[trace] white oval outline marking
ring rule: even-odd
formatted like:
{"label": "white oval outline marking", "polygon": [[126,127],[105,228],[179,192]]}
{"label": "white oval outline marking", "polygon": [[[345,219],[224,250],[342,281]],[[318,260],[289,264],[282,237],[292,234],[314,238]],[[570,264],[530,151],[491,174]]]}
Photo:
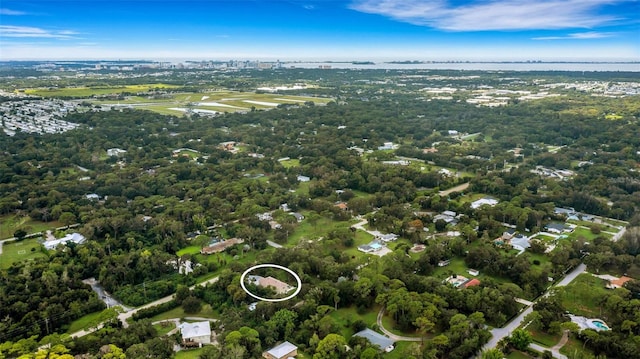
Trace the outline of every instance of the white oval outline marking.
{"label": "white oval outline marking", "polygon": [[[280,265],[274,264],[261,264],[249,268],[243,273],[240,279],[240,283],[243,290],[249,295],[254,298],[262,301],[271,302],[278,302],[285,301],[291,299],[297,295],[301,290],[302,283],[300,277],[292,270],[286,267]],[[274,298],[276,299],[268,298],[264,298],[256,295],[252,293],[247,289],[245,285],[244,280],[247,274],[252,271],[260,268],[274,268],[283,270],[291,274],[296,279],[297,285],[296,291],[292,294],[284,298]]]}

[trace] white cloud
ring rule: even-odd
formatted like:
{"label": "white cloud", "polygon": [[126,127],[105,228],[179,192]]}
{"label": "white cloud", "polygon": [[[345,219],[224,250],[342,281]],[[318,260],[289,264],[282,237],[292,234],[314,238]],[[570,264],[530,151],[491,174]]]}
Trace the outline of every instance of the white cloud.
{"label": "white cloud", "polygon": [[462,5],[453,5],[445,0],[357,0],[350,5],[351,9],[366,13],[383,15],[399,21],[450,31],[523,30],[559,29],[570,28],[590,28],[620,20],[616,17],[597,13],[598,8],[626,0],[539,0],[535,1],[527,0],[494,0],[470,2]]}
{"label": "white cloud", "polygon": [[29,13],[27,13],[23,11],[14,10],[6,8],[0,8],[0,15],[15,16],[27,15]]}
{"label": "white cloud", "polygon": [[583,33],[575,33],[569,34],[565,36],[553,36],[539,37],[531,38],[534,40],[570,40],[593,39],[598,39],[611,37],[615,35],[614,33],[602,32],[585,32]]}
{"label": "white cloud", "polygon": [[54,30],[48,30],[36,27],[21,26],[5,25],[0,25],[0,34],[2,37],[23,38],[42,38],[65,39],[71,39],[76,38],[72,35],[77,35],[78,33],[74,31],[68,30],[62,30],[58,31]]}

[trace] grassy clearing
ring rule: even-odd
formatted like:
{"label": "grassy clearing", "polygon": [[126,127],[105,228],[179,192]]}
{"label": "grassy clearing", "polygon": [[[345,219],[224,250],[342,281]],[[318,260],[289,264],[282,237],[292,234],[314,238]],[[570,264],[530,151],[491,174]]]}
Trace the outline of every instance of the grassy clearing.
{"label": "grassy clearing", "polygon": [[384,327],[384,328],[388,330],[394,334],[402,336],[415,337],[420,337],[422,336],[418,333],[414,331],[408,332],[403,332],[395,328],[396,324],[394,319],[390,317],[386,312],[385,314],[382,318],[382,323]]}
{"label": "grassy clearing", "polygon": [[150,318],[152,322],[155,322],[170,319],[178,318],[183,319],[186,317],[198,317],[216,319],[220,319],[220,313],[212,308],[211,305],[205,304],[207,305],[203,305],[202,309],[199,313],[193,314],[189,314],[185,313],[183,308],[180,306],[165,312],[159,314]]}
{"label": "grassy clearing", "polygon": [[570,357],[583,357],[587,355],[592,357],[593,353],[590,349],[584,348],[584,342],[574,338],[570,337],[567,343],[560,349],[560,353],[561,353]]}
{"label": "grassy clearing", "polygon": [[0,239],[12,238],[14,236],[14,232],[19,229],[24,229],[29,234],[41,232],[45,231],[49,229],[54,229],[63,226],[60,222],[55,221],[43,222],[34,220],[27,216],[8,215],[0,217]]}
{"label": "grassy clearing", "polygon": [[93,326],[100,322],[100,316],[102,312],[96,312],[88,314],[72,322],[67,330],[68,335],[69,334],[82,330],[87,329]]}
{"label": "grassy clearing", "polygon": [[508,359],[529,359],[533,358],[531,356],[527,354],[516,350],[510,353],[505,357]]}
{"label": "grassy clearing", "polygon": [[451,263],[447,266],[441,267],[436,268],[431,276],[441,279],[445,279],[453,274],[456,274],[468,277],[471,276],[467,274],[468,268],[463,259],[455,257],[451,259]]}
{"label": "grassy clearing", "polygon": [[5,243],[2,247],[2,255],[0,255],[0,268],[5,269],[10,267],[14,262],[32,260],[38,258],[47,258],[46,254],[41,251],[42,247],[37,238],[32,238],[17,242],[15,241]]}
{"label": "grassy clearing", "polygon": [[163,336],[167,334],[172,330],[176,328],[176,326],[174,322],[162,322],[164,323],[160,323],[153,325],[156,329],[158,333],[158,336]]}
{"label": "grassy clearing", "polygon": [[589,229],[577,227],[570,235],[569,233],[568,239],[573,241],[581,237],[585,238],[586,240],[591,241],[597,237],[601,236],[602,237],[609,238],[613,237],[611,235],[607,233],[593,234]]}
{"label": "grassy clearing", "polygon": [[195,349],[181,350],[176,353],[174,357],[176,359],[198,359],[203,352],[203,348],[197,348],[199,349]]}
{"label": "grassy clearing", "polygon": [[531,239],[538,239],[546,243],[554,241],[557,238],[555,238],[551,236],[541,234],[537,234]]}
{"label": "grassy clearing", "polygon": [[[345,250],[344,252],[353,257],[359,257],[357,256],[367,255],[357,250],[358,246],[366,244],[372,241],[374,238],[372,235],[366,232],[358,230],[355,234],[355,238],[353,246]],[[393,244],[392,246],[391,248],[393,248]],[[372,255],[374,254],[369,254]]]}
{"label": "grassy clearing", "polygon": [[353,222],[349,221],[336,221],[332,219],[321,216],[318,216],[314,219],[310,219],[310,212],[301,212],[306,217],[303,221],[299,223],[293,234],[291,234],[288,240],[289,245],[295,245],[302,240],[314,240],[325,236],[332,231],[341,228],[349,228]]}
{"label": "grassy clearing", "polygon": [[552,347],[558,343],[562,336],[556,335],[552,335],[537,329],[527,328],[527,331],[531,334],[533,341],[538,343],[543,346],[548,347]]}
{"label": "grassy clearing", "polygon": [[181,256],[187,254],[196,254],[200,253],[200,247],[198,246],[190,246],[180,250],[177,252],[177,256]]}
{"label": "grassy clearing", "polygon": [[395,348],[394,350],[388,353],[383,353],[383,358],[388,359],[403,359],[407,358],[407,354],[406,352],[410,347],[412,345],[420,345],[420,343],[418,342],[397,342],[394,344]]}
{"label": "grassy clearing", "polygon": [[[276,94],[258,94],[250,92],[216,91],[203,93],[181,93],[171,94],[168,98],[151,99],[139,96],[132,96],[120,101],[106,100],[93,101],[97,104],[126,104],[133,105],[137,108],[149,110],[164,114],[176,115],[185,114],[184,111],[176,110],[171,108],[189,108],[226,112],[249,111],[253,108],[258,109],[267,109],[274,108],[281,104],[298,105],[308,101],[318,104],[326,104],[333,99],[297,96],[284,96]],[[57,96],[81,96],[86,97],[96,94],[96,95],[114,93],[114,89],[101,89],[79,88],[72,91],[67,90],[65,95],[60,94]],[[115,93],[128,92],[134,93],[141,91],[127,88]]]}
{"label": "grassy clearing", "polygon": [[300,165],[300,163],[299,159],[291,159],[287,160],[279,161],[282,166],[286,168],[297,167],[301,166]]}
{"label": "grassy clearing", "polygon": [[126,92],[136,93],[139,92],[145,92],[156,89],[174,89],[180,87],[176,85],[160,84],[145,84],[143,85],[132,85],[108,87],[81,87],[59,88],[45,88],[29,89],[25,90],[25,94],[47,97],[89,97],[93,95],[101,95],[118,94]]}
{"label": "grassy clearing", "polygon": [[344,336],[347,339],[351,337],[356,331],[352,328],[352,324],[361,319],[370,329],[376,324],[377,314],[380,309],[380,306],[376,305],[364,313],[360,314],[355,307],[340,308],[336,311],[331,312],[329,315],[341,328],[340,334]]}
{"label": "grassy clearing", "polygon": [[606,281],[588,274],[580,274],[574,281],[558,293],[560,297],[563,305],[567,310],[573,314],[585,316],[591,318],[597,318],[601,316],[601,300],[611,293],[605,287]]}

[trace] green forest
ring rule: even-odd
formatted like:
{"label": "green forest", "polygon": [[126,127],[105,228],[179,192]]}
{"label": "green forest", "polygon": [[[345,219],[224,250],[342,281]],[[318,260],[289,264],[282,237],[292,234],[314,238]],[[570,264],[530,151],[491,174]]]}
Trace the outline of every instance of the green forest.
{"label": "green forest", "polygon": [[[632,87],[639,82],[637,73],[610,73],[335,70],[282,70],[235,73],[177,70],[155,79],[172,87],[146,90],[142,97],[161,90],[167,96],[211,90],[252,91],[266,84],[313,82],[315,86],[285,94],[318,97],[323,101],[280,105],[268,110],[175,116],[131,108],[107,108],[103,100],[87,94],[75,100],[79,109],[60,117],[79,126],[63,133],[16,132],[13,136],[0,135],[0,224],[5,241],[0,261],[0,358],[70,357],[97,358],[174,358],[173,344],[181,342],[180,333],[166,335],[157,323],[167,313],[212,319],[217,343],[194,351],[193,358],[261,358],[263,352],[284,341],[296,344],[300,358],[468,358],[476,354],[534,358],[552,354],[529,349],[530,342],[554,345],[564,333],[570,337],[564,354],[571,358],[640,358],[640,103],[638,95],[606,95],[581,88],[586,82]],[[280,302],[257,302],[241,288],[240,277],[247,268],[264,262],[288,267],[301,278],[302,288],[295,298]],[[13,76],[5,68],[0,86],[9,91],[26,88],[148,85],[152,73],[129,79],[113,78],[106,70],[98,80],[67,78],[58,82],[36,71],[35,77]],[[366,327],[381,332],[377,314],[387,331],[417,340],[399,340],[388,354],[355,334]],[[567,286],[555,286],[584,262],[588,273],[633,278],[617,289],[604,289],[605,282],[579,278]],[[528,306],[520,300],[533,303],[525,326],[499,342],[496,349],[486,348],[494,328],[504,327]],[[581,330],[569,320],[568,313],[603,319],[610,331]],[[394,233],[398,239],[382,244],[387,255],[367,253],[360,248],[378,237],[374,233]],[[46,250],[47,228],[55,238],[78,232],[87,240]],[[509,98],[500,106],[483,106],[469,100],[498,89]],[[37,97],[1,96],[3,122],[20,111],[3,109],[20,101],[47,101]],[[109,307],[85,280],[93,278],[124,307]],[[201,249],[234,237],[243,241],[218,253],[201,255]],[[447,282],[476,269],[478,285],[460,288]],[[121,313],[171,295],[170,301],[138,311],[123,324]],[[449,98],[437,98],[428,89],[457,88]],[[275,296],[271,287],[250,286],[258,295]],[[543,91],[554,95],[532,100],[521,95]],[[514,238],[527,238],[530,246],[519,251]],[[79,324],[91,332],[72,337]],[[262,274],[291,280],[275,270]],[[479,199],[492,199],[492,205],[475,205]],[[187,275],[178,270],[185,264],[193,269]],[[106,154],[108,149],[121,149],[117,155]]]}

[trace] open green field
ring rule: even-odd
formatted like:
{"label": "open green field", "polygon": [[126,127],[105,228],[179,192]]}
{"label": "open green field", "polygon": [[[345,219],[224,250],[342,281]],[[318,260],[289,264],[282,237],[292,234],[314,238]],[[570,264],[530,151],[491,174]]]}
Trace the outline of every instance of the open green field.
{"label": "open green field", "polygon": [[529,359],[533,358],[531,356],[527,354],[516,350],[516,351],[511,352],[510,354],[505,357],[508,359]]}
{"label": "open green field", "polygon": [[560,353],[569,356],[570,358],[577,357],[583,357],[579,355],[587,355],[592,356],[594,352],[584,347],[584,342],[574,338],[570,337],[567,343],[560,349]]}
{"label": "open green field", "polygon": [[534,328],[529,327],[526,329],[531,335],[533,341],[543,346],[548,347],[552,347],[558,343],[561,338],[561,335],[552,335],[542,331]]}
{"label": "open green field", "polygon": [[538,239],[542,241],[542,242],[549,243],[557,239],[551,236],[541,234],[537,234],[531,239]]}
{"label": "open green field", "polygon": [[573,314],[585,316],[589,318],[598,318],[601,314],[601,309],[600,304],[603,298],[611,292],[605,288],[607,282],[604,280],[585,273],[580,275],[571,283],[558,293],[564,307]]}
{"label": "open green field", "polygon": [[397,342],[394,344],[395,348],[394,350],[388,353],[384,353],[382,354],[384,359],[403,359],[407,358],[407,354],[404,352],[409,349],[411,345],[420,345],[420,342]]}
{"label": "open green field", "polygon": [[81,317],[76,320],[72,322],[67,330],[67,333],[70,334],[81,330],[88,329],[96,325],[101,322],[100,317],[102,312],[94,312]]}
{"label": "open green field", "polygon": [[153,327],[157,329],[158,336],[163,336],[170,332],[172,330],[176,328],[175,322],[161,322],[163,323],[158,323],[153,325]]}
{"label": "open green field", "polygon": [[178,255],[176,256],[181,256],[187,254],[196,254],[200,253],[201,246],[190,246],[179,250],[176,254]]}
{"label": "open green field", "polygon": [[586,239],[586,240],[590,241],[596,238],[597,237],[611,238],[613,236],[609,234],[602,232],[598,234],[596,234],[592,233],[590,229],[583,228],[579,227],[577,227],[568,237],[569,240],[575,240],[581,237]]}
{"label": "open green field", "polygon": [[5,269],[10,267],[14,262],[32,260],[38,258],[45,258],[46,256],[41,250],[42,246],[37,240],[37,238],[33,238],[15,242],[17,241],[7,242],[2,246],[2,253],[0,256],[0,268]]}
{"label": "open green field", "polygon": [[194,150],[181,148],[181,149],[174,150],[178,152],[173,152],[173,156],[187,156],[191,159],[194,160],[198,158],[201,154],[198,151]]}
{"label": "open green field", "polygon": [[298,224],[293,234],[290,235],[288,239],[288,246],[297,245],[302,240],[315,240],[326,235],[331,231],[341,228],[348,228],[355,222],[349,221],[336,221],[332,219],[315,214],[314,216],[307,211],[303,211],[302,214],[305,215],[305,219]]}
{"label": "open green field", "polygon": [[[247,112],[253,109],[267,109],[274,108],[280,105],[301,105],[308,101],[317,104],[325,104],[333,100],[329,98],[322,98],[248,92],[224,91],[216,91],[214,92],[186,92],[169,94],[162,98],[147,98],[140,96],[132,96],[122,100],[93,100],[93,104],[116,105],[127,105],[139,109],[145,109],[164,114],[179,115],[187,113],[187,109],[221,112],[235,112],[242,111]],[[75,92],[85,94],[73,96],[92,96],[91,89],[85,88],[82,93],[79,89]],[[140,92],[131,90],[123,90],[122,92]]]}
{"label": "open green field", "polygon": [[58,228],[63,226],[62,223],[55,221],[43,222],[34,220],[27,216],[8,215],[0,217],[0,239],[12,238],[14,236],[14,232],[19,229],[24,229],[28,234],[41,232],[50,229]]}
{"label": "open green field", "polygon": [[453,274],[464,276],[468,278],[471,277],[467,272],[468,268],[464,261],[464,259],[460,258],[452,258],[450,264],[446,266],[442,267],[437,267],[434,271],[432,275],[433,277],[444,280],[445,279]]}
{"label": "open green field", "polygon": [[182,350],[178,351],[174,357],[176,359],[198,359],[203,352],[203,348],[197,348],[199,349],[194,349]]}
{"label": "open green field", "polygon": [[142,85],[132,85],[108,87],[104,86],[98,87],[80,87],[58,88],[43,88],[27,89],[23,92],[26,94],[47,97],[89,97],[95,95],[101,95],[118,94],[126,92],[134,93],[145,92],[156,89],[175,89],[181,87],[176,85],[162,84],[146,84]]}
{"label": "open green field", "polygon": [[212,309],[211,305],[205,304],[200,312],[195,314],[186,314],[181,306],[175,308],[165,312],[159,314],[150,318],[152,322],[162,321],[162,320],[178,318],[193,317],[198,317],[216,319],[220,319],[220,313]]}
{"label": "open green field", "polygon": [[340,334],[344,336],[348,340],[356,331],[352,328],[352,324],[361,319],[370,329],[376,324],[377,314],[380,309],[380,305],[374,305],[373,307],[363,314],[359,314],[356,308],[352,306],[353,307],[340,308],[336,311],[332,311],[329,315],[341,328]]}
{"label": "open green field", "polygon": [[283,167],[287,168],[296,167],[300,166],[300,162],[299,159],[291,159],[287,160],[279,161],[280,165],[281,163]]}

